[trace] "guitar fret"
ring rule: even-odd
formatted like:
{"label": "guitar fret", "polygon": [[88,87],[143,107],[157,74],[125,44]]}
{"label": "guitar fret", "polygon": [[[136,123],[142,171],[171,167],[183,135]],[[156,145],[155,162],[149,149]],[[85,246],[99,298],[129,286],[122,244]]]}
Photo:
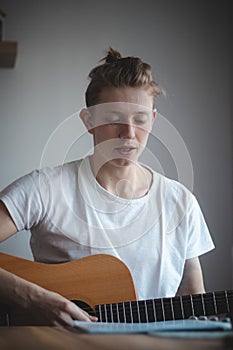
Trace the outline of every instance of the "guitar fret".
{"label": "guitar fret", "polygon": [[215,314],[217,315],[218,314],[216,301],[215,294],[213,291],[212,296],[213,294],[213,299]]}
{"label": "guitar fret", "polygon": [[204,301],[203,294],[201,294],[201,299],[203,311],[203,316],[206,316],[206,313]]}
{"label": "guitar fret", "polygon": [[148,313],[147,306],[147,302],[145,299],[144,304],[145,308],[146,322],[148,323],[149,322]]}
{"label": "guitar fret", "polygon": [[178,297],[180,298],[181,309],[182,315],[183,320],[185,318],[183,305],[182,296]]}
{"label": "guitar fret", "polygon": [[227,312],[230,312],[230,309],[228,299],[228,295],[226,290],[225,293],[225,297],[227,305]]}
{"label": "guitar fret", "polygon": [[96,305],[95,308],[95,315],[98,319],[99,322],[100,320],[100,312],[99,311],[100,305]]}
{"label": "guitar fret", "polygon": [[124,319],[124,323],[126,323],[126,317],[125,308],[125,304],[123,301],[123,313]]}
{"label": "guitar fret", "polygon": [[104,305],[101,305],[101,312],[102,318],[102,322],[106,322],[105,315],[105,310]]}
{"label": "guitar fret", "polygon": [[105,304],[105,312],[106,322],[111,322],[110,315],[110,309],[108,304]]}
{"label": "guitar fret", "polygon": [[193,299],[191,294],[190,296],[190,300],[191,304],[192,313],[193,317],[195,315],[194,310]]}
{"label": "guitar fret", "polygon": [[103,316],[102,309],[102,305],[99,305],[99,310],[101,321],[102,323],[103,321]]}
{"label": "guitar fret", "polygon": [[107,318],[107,308],[105,303],[104,306],[104,311],[105,317],[105,321],[106,323],[108,319]]}
{"label": "guitar fret", "polygon": [[106,304],[104,304],[104,317],[106,323],[108,319],[107,314]]}
{"label": "guitar fret", "polygon": [[161,299],[162,313],[163,319],[165,322],[165,318],[164,305],[164,299]]}
{"label": "guitar fret", "polygon": [[119,313],[118,303],[117,305],[116,303],[117,315],[117,322],[120,322]]}
{"label": "guitar fret", "polygon": [[127,323],[133,323],[132,312],[131,302],[129,302],[127,308]]}
{"label": "guitar fret", "polygon": [[131,323],[133,323],[133,316],[132,307],[132,303],[131,302],[129,303],[130,307],[130,311]]}
{"label": "guitar fret", "polygon": [[233,315],[233,290],[229,291],[227,291],[227,299],[229,302],[228,304],[229,312],[231,312],[231,316],[233,316],[232,313]]}
{"label": "guitar fret", "polygon": [[172,315],[172,319],[175,320],[175,317],[173,304],[172,300],[170,297],[171,309]]}
{"label": "guitar fret", "polygon": [[114,322],[119,322],[118,319],[118,306],[116,303],[112,305],[113,317]]}
{"label": "guitar fret", "polygon": [[118,315],[117,308],[117,304],[110,304],[110,309],[111,317],[112,321],[110,322],[118,322]]}
{"label": "guitar fret", "polygon": [[125,323],[124,322],[124,314],[123,303],[118,303],[119,315],[119,322]]}
{"label": "guitar fret", "polygon": [[156,321],[157,321],[156,310],[155,306],[155,302],[153,298],[152,303],[153,309],[154,319]]}
{"label": "guitar fret", "polygon": [[136,322],[134,320],[133,306],[131,302],[130,305],[130,309],[131,311],[132,323]]}
{"label": "guitar fret", "polygon": [[111,322],[114,322],[113,313],[112,304],[110,304],[110,310],[111,318]]}
{"label": "guitar fret", "polygon": [[137,300],[137,308],[138,318],[138,322],[141,323],[140,311],[139,307],[139,303]]}

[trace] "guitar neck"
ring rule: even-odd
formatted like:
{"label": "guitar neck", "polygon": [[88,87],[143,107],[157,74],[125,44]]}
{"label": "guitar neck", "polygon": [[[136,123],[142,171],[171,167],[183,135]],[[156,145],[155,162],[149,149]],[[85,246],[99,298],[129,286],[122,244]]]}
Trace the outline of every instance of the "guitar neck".
{"label": "guitar neck", "polygon": [[104,304],[95,306],[95,313],[101,322],[126,322],[132,323],[149,322],[173,320],[183,319],[187,319],[191,316],[206,316],[227,314],[233,311],[233,290],[229,290],[227,291],[222,291],[200,294],[182,296],[170,298],[164,298],[145,300],[108,304]]}

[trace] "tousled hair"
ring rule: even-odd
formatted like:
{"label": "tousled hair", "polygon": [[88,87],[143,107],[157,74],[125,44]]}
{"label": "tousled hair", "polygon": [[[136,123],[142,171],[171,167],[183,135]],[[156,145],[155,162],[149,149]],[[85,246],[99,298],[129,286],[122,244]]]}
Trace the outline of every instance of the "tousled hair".
{"label": "tousled hair", "polygon": [[86,104],[87,107],[93,106],[99,103],[99,97],[103,89],[107,87],[114,87],[118,88],[123,87],[141,87],[146,89],[150,95],[155,97],[160,94],[161,91],[159,85],[153,80],[151,66],[137,57],[124,57],[117,51],[110,47],[107,51],[107,56],[102,59],[104,63],[92,69],[89,75],[90,81],[85,94]]}

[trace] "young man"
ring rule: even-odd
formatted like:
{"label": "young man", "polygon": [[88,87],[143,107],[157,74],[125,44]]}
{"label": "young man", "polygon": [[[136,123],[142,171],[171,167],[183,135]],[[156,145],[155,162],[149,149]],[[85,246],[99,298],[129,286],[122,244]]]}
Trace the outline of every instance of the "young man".
{"label": "young man", "polygon": [[[156,116],[154,99],[160,92],[158,85],[153,81],[150,66],[134,56],[122,58],[118,52],[109,49],[105,62],[91,71],[90,76],[91,80],[86,92],[86,107],[79,114],[88,131],[93,136],[94,148],[93,154],[83,159],[53,168],[48,168],[33,172],[21,178],[2,191],[0,198],[0,239],[4,240],[20,230],[31,229],[31,247],[35,260],[48,263],[62,262],[100,253],[113,255],[119,258],[129,267],[135,283],[139,299],[146,299],[204,292],[203,278],[198,256],[212,249],[213,244],[196,199],[184,186],[157,173],[145,165],[138,162],[138,158],[145,147]],[[1,281],[0,288],[1,300],[10,303],[18,303],[31,313],[32,318],[43,324],[72,325],[74,319],[93,321],[97,320],[61,296],[26,281],[1,269],[0,274]]]}

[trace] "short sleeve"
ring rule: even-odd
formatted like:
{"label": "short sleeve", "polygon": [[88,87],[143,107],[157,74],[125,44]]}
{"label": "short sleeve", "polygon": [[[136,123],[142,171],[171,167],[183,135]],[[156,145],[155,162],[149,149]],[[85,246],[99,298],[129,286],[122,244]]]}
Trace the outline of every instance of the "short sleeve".
{"label": "short sleeve", "polygon": [[45,200],[42,199],[41,192],[45,193],[46,183],[44,176],[37,170],[36,170],[20,178],[8,186],[2,191],[0,193],[0,200],[4,203],[8,210],[18,230],[19,231],[24,229],[28,230],[39,223],[43,218],[46,212],[45,205]]}
{"label": "short sleeve", "polygon": [[189,209],[187,213],[188,231],[188,238],[186,254],[186,259],[192,258],[203,254],[211,250],[215,247],[208,228],[206,223],[202,212],[196,198],[192,194],[192,200],[191,200]]}

